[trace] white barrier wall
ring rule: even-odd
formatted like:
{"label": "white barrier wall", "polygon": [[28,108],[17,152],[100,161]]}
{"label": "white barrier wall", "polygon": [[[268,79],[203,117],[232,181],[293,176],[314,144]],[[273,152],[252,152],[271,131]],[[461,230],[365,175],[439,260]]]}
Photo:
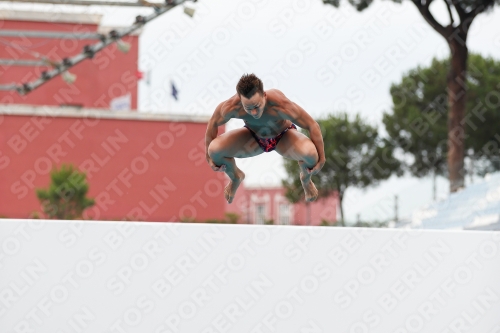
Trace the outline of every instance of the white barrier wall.
{"label": "white barrier wall", "polygon": [[0,332],[103,333],[141,332],[166,333],[220,333],[231,332],[254,333],[282,332],[293,333],[363,333],[370,332],[393,333],[423,332],[440,333],[472,332],[500,333],[500,232],[462,231],[458,232],[352,228],[200,224],[23,220],[0,220]]}

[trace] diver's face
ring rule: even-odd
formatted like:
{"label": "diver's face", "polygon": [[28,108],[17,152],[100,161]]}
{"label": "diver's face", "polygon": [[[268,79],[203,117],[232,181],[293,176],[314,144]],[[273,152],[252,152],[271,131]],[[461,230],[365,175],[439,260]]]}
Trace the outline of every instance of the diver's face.
{"label": "diver's face", "polygon": [[256,119],[259,119],[262,115],[265,107],[266,99],[266,93],[262,94],[261,94],[257,92],[251,97],[247,99],[246,97],[241,95],[240,98],[241,98],[241,102],[245,111],[246,112],[250,115]]}

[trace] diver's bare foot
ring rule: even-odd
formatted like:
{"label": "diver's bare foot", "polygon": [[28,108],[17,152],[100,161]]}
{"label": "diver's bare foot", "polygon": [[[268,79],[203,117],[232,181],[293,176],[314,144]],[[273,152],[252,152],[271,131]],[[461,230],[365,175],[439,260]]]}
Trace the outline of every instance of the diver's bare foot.
{"label": "diver's bare foot", "polygon": [[230,180],[230,181],[226,186],[224,190],[224,194],[225,198],[228,203],[232,203],[233,200],[236,193],[237,189],[245,177],[245,174],[240,170],[236,172],[236,180]]}
{"label": "diver's bare foot", "polygon": [[305,198],[306,202],[311,202],[315,200],[318,196],[318,191],[311,179],[311,175],[307,176],[302,171],[300,174],[300,178],[305,194]]}

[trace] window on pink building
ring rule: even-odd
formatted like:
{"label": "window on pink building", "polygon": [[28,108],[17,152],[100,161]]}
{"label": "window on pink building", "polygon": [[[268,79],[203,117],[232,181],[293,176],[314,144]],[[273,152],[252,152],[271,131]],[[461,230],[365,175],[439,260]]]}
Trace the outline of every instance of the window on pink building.
{"label": "window on pink building", "polygon": [[264,224],[265,220],[265,204],[258,204],[254,207],[256,208],[255,217],[255,224]]}
{"label": "window on pink building", "polygon": [[284,225],[289,225],[290,223],[290,205],[286,203],[283,203],[279,204],[279,224]]}

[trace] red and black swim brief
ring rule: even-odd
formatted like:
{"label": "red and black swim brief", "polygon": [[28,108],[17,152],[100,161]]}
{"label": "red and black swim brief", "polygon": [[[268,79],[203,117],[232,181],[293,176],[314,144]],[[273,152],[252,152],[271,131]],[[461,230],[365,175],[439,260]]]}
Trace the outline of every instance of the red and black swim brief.
{"label": "red and black swim brief", "polygon": [[280,134],[273,138],[259,138],[254,131],[250,129],[247,125],[244,125],[250,132],[264,152],[270,152],[274,150],[282,137],[289,129],[297,129],[293,122],[290,126],[283,130]]}

